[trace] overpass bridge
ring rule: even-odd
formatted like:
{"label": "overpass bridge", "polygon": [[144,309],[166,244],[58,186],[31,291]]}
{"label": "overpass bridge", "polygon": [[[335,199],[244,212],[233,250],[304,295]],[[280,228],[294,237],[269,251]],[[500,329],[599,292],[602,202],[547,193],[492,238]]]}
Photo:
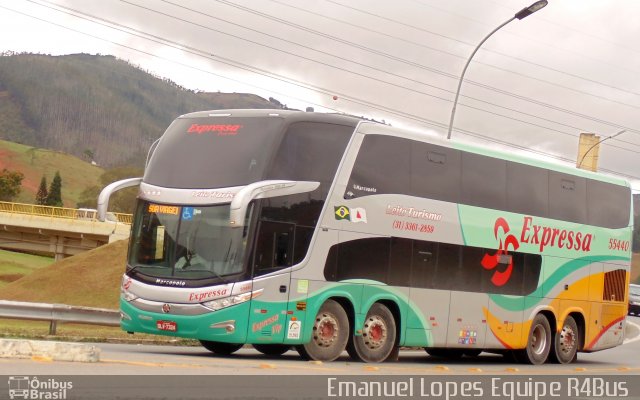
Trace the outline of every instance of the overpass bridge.
{"label": "overpass bridge", "polygon": [[65,208],[6,202],[0,202],[0,248],[10,250],[52,255],[57,260],[87,251],[109,243],[129,237],[132,218],[130,214],[109,213],[109,221],[101,222],[97,220],[95,210]]}

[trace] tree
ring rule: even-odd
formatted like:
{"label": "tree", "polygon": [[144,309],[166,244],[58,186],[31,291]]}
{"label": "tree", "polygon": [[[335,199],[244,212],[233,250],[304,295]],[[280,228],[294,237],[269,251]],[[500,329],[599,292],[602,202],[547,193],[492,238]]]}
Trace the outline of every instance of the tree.
{"label": "tree", "polygon": [[63,205],[61,192],[62,186],[62,181],[58,170],[56,173],[51,183],[47,197],[46,204],[50,206],[62,207]]}
{"label": "tree", "polygon": [[24,173],[17,171],[11,171],[5,168],[4,168],[0,174],[0,201],[13,201],[21,191],[22,180],[24,179]]}
{"label": "tree", "polygon": [[46,205],[47,203],[48,192],[47,185],[46,177],[43,175],[41,179],[40,185],[36,195],[36,199],[35,200],[37,205]]}
{"label": "tree", "polygon": [[97,186],[92,186],[85,189],[81,192],[77,206],[79,208],[89,208],[93,209],[97,208],[97,199],[101,189]]}

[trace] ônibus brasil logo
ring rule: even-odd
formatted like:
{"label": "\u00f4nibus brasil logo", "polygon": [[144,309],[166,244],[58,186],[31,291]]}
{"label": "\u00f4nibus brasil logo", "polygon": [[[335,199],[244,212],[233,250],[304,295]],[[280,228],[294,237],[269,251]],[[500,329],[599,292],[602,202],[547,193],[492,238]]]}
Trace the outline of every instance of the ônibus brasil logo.
{"label": "\u00f4nibus brasil logo", "polygon": [[35,400],[43,400],[48,399],[63,400],[67,399],[68,393],[73,387],[73,383],[69,381],[64,381],[53,378],[39,380],[38,377],[18,376],[10,376],[8,381],[9,397],[12,400],[17,398]]}
{"label": "\u00f4nibus brasil logo", "polygon": [[[492,255],[486,253],[481,261],[481,265],[487,270],[493,270],[499,265],[504,256],[508,256],[510,251],[517,251],[522,243],[537,245],[541,254],[547,246],[561,249],[586,252],[591,251],[591,246],[593,235],[567,229],[553,228],[535,224],[533,217],[528,216],[524,218],[522,231],[519,239],[511,233],[510,227],[508,223],[504,218],[500,217],[495,221],[494,228],[494,235],[498,243],[498,248],[496,253]],[[505,285],[509,280],[513,271],[513,257],[507,257],[509,262],[504,270],[494,272],[491,280],[494,285],[499,286]]]}

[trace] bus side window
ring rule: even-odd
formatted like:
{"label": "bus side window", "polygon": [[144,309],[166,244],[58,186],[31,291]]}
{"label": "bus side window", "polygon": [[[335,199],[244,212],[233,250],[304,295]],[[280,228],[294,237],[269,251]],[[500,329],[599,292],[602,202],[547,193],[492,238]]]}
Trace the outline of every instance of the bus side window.
{"label": "bus side window", "polygon": [[269,221],[261,221],[256,239],[254,266],[254,276],[260,276],[292,265],[293,239],[294,225],[289,223],[285,223]]}
{"label": "bus side window", "polygon": [[367,279],[384,283],[388,283],[390,251],[390,238],[366,238],[347,241],[338,244],[331,247],[325,266],[324,273],[326,279],[330,281],[340,281],[350,279]]}

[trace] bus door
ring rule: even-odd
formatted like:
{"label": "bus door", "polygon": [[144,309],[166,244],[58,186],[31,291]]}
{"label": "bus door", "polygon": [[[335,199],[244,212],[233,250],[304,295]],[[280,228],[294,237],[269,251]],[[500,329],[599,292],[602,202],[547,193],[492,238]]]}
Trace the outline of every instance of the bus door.
{"label": "bus door", "polygon": [[256,237],[255,250],[253,258],[253,292],[262,291],[258,296],[253,299],[249,318],[248,337],[250,342],[257,343],[283,343],[287,318],[287,306],[291,289],[290,267],[293,262],[293,255],[295,224],[270,221],[260,221]]}

